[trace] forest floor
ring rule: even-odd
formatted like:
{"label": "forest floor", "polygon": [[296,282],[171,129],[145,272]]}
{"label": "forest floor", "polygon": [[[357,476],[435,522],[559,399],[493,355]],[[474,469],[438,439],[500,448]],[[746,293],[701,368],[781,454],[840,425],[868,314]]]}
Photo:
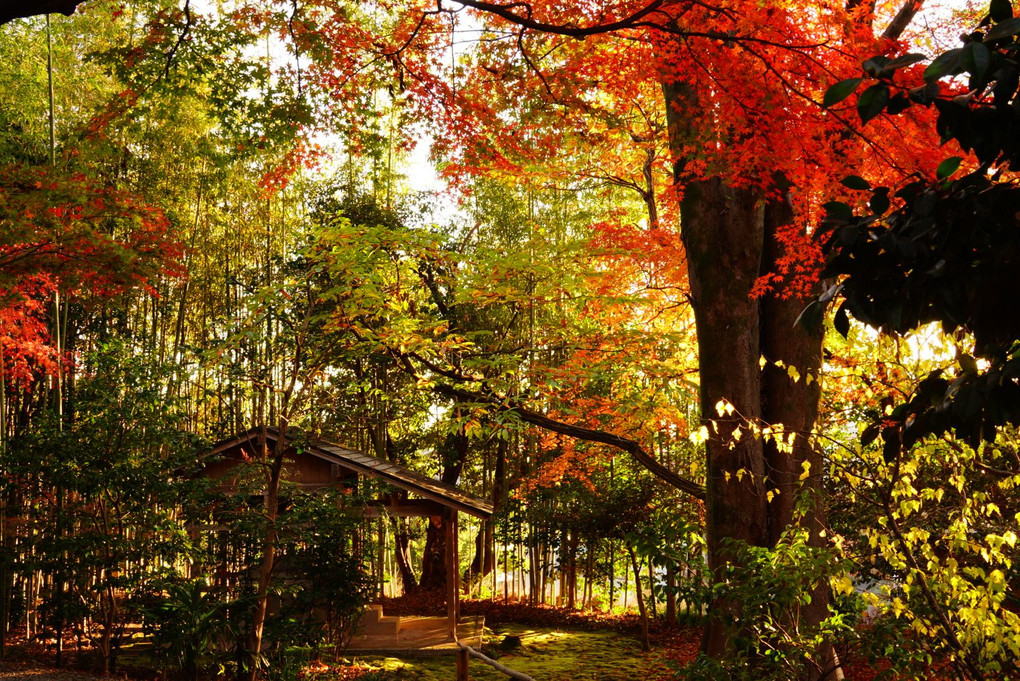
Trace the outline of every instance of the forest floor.
{"label": "forest floor", "polygon": [[[651,627],[651,652],[640,650],[640,619],[635,615],[611,615],[606,613],[573,611],[563,608],[471,599],[463,603],[463,615],[485,615],[490,640],[482,651],[512,669],[534,677],[538,681],[655,681],[675,678],[675,672],[697,657],[701,634],[700,627]],[[456,665],[455,656],[427,657],[390,657],[361,655],[333,663],[312,663],[295,676],[302,681],[454,681]],[[64,670],[53,669],[53,652],[38,644],[27,645],[9,645],[7,657],[0,664],[0,681],[94,681],[103,678],[82,670],[70,652]],[[436,603],[400,599],[383,601],[386,614],[436,614],[443,609],[441,600]],[[504,681],[507,677],[483,663],[472,659],[469,677],[474,681]],[[877,670],[857,659],[846,668],[846,678],[853,681],[872,681]],[[150,681],[161,675],[139,665],[115,673],[112,678]]]}

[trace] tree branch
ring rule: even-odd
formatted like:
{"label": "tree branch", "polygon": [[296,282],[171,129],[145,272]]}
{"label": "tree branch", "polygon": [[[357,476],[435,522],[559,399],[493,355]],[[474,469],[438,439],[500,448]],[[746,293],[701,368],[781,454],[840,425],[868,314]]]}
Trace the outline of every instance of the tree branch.
{"label": "tree branch", "polygon": [[905,0],[903,5],[882,34],[882,38],[889,40],[899,40],[903,32],[909,25],[923,4],[923,0]]}
{"label": "tree branch", "polygon": [[[662,0],[654,0],[630,16],[611,23],[586,26],[559,25],[546,23],[532,19],[531,7],[526,3],[513,3],[505,5],[481,0],[456,0],[461,4],[502,18],[521,27],[547,33],[579,38],[600,34],[633,27],[643,18],[658,10],[663,4]],[[525,9],[525,15],[519,14],[513,10],[518,7]]]}
{"label": "tree branch", "polygon": [[564,423],[506,400],[502,400],[451,386],[439,384],[434,387],[435,392],[445,396],[467,401],[491,405],[514,414],[522,421],[541,428],[577,439],[604,444],[623,450],[651,473],[678,489],[698,499],[705,499],[705,490],[703,486],[677,474],[652,457],[638,442],[618,435],[600,430]]}

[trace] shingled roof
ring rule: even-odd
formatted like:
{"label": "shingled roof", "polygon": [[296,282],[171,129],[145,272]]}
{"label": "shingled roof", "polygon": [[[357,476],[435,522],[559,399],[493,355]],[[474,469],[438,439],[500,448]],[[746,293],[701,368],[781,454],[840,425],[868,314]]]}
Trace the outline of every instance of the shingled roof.
{"label": "shingled roof", "polygon": [[[323,440],[312,440],[301,442],[302,451],[361,474],[383,480],[388,483],[434,501],[443,506],[484,519],[489,518],[493,513],[493,504],[463,491],[456,486],[431,478],[403,466]],[[263,429],[257,427],[215,444],[210,454],[218,454],[237,446],[256,443]],[[280,432],[275,428],[266,428],[266,437],[272,443],[276,442]]]}

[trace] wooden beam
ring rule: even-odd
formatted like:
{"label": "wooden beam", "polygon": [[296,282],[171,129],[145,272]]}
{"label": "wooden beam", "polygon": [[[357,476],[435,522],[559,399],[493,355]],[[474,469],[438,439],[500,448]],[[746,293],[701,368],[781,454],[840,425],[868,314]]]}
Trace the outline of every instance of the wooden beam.
{"label": "wooden beam", "polygon": [[383,515],[383,508],[386,515],[402,517],[422,517],[443,516],[445,507],[435,501],[414,499],[391,505],[383,504],[367,506],[358,510],[359,516],[367,518],[375,518]]}
{"label": "wooden beam", "polygon": [[459,617],[459,569],[457,519],[457,511],[453,509],[447,509],[443,516],[446,544],[446,582],[447,622],[450,639],[457,640],[457,625]]}

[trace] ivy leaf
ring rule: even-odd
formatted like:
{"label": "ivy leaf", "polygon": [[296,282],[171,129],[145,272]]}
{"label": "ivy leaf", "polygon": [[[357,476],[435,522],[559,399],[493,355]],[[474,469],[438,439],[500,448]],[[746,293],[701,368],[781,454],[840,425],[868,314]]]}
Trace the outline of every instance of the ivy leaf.
{"label": "ivy leaf", "polygon": [[869,182],[861,177],[854,175],[846,176],[841,180],[841,184],[850,189],[855,190],[869,190],[871,187]]}
{"label": "ivy leaf", "polygon": [[857,109],[863,124],[866,123],[881,113],[889,101],[890,95],[889,88],[883,84],[876,84],[866,89],[860,96],[857,103]]}
{"label": "ivy leaf", "polygon": [[862,78],[854,78],[841,81],[828,88],[823,99],[823,107],[828,108],[846,99],[849,95],[853,93],[863,80]]}
{"label": "ivy leaf", "polygon": [[944,159],[939,165],[936,170],[936,176],[938,180],[945,180],[954,174],[959,167],[962,161],[962,157],[956,156],[955,156]]}

